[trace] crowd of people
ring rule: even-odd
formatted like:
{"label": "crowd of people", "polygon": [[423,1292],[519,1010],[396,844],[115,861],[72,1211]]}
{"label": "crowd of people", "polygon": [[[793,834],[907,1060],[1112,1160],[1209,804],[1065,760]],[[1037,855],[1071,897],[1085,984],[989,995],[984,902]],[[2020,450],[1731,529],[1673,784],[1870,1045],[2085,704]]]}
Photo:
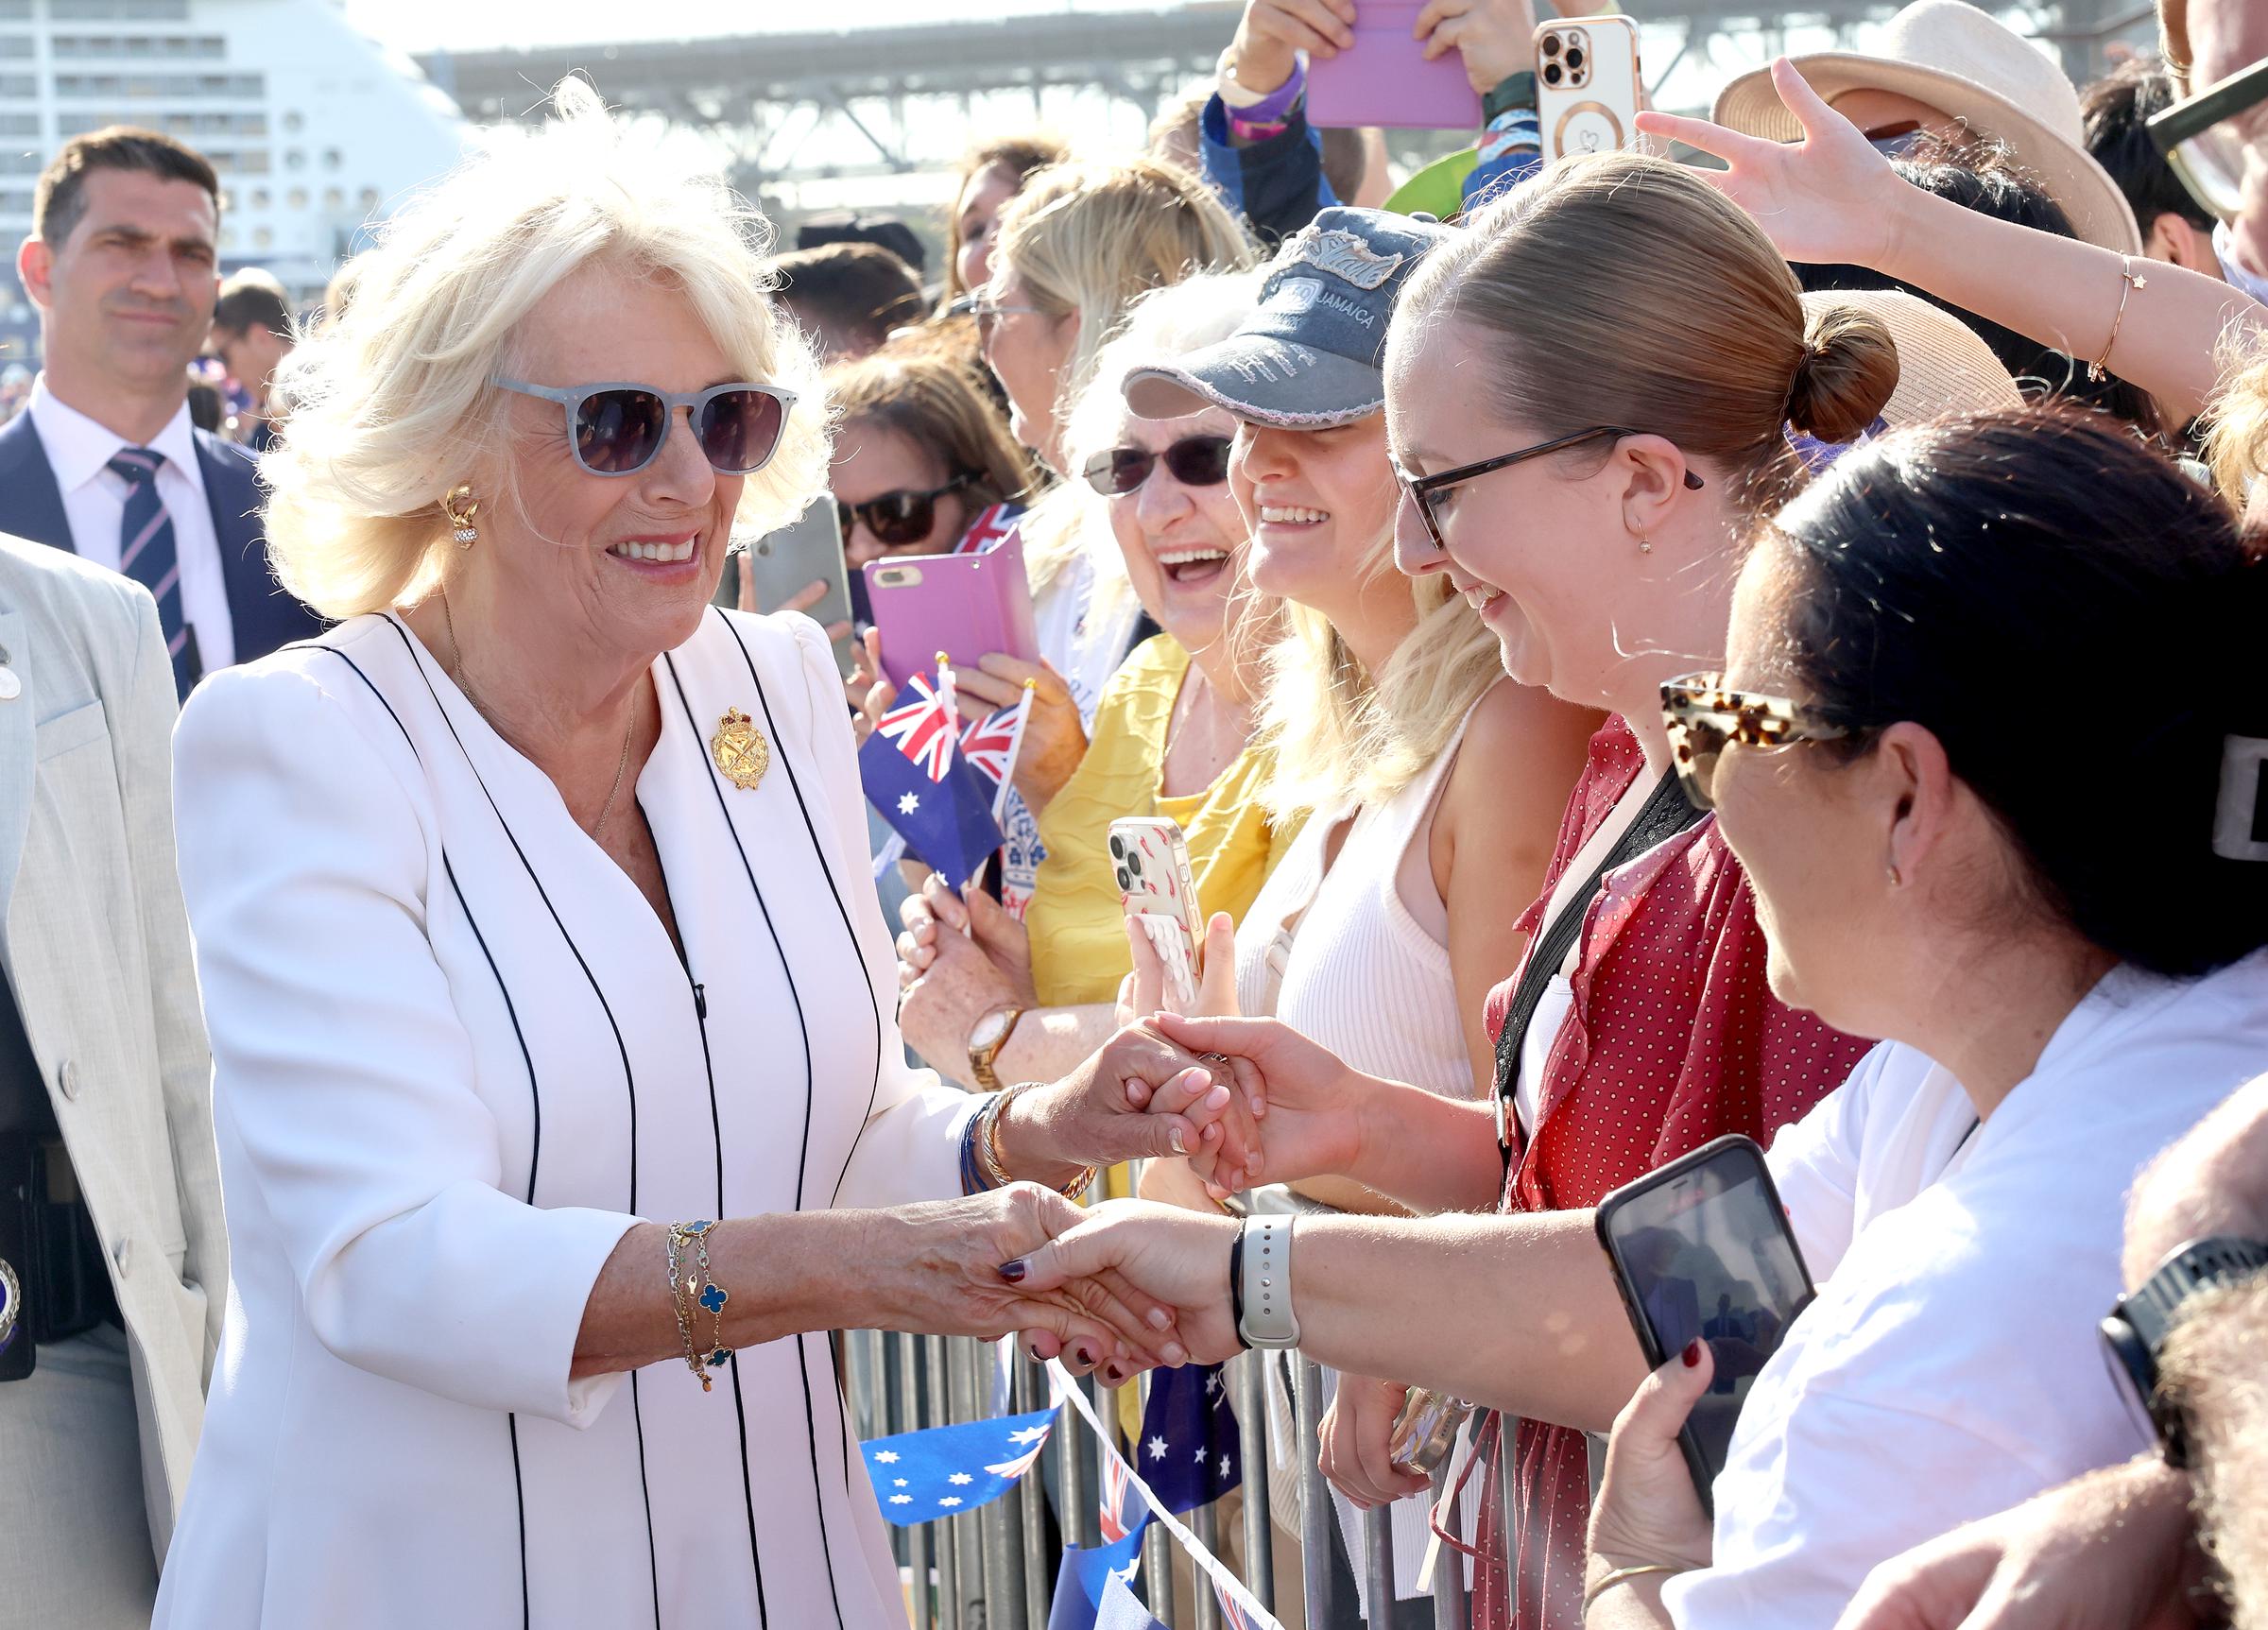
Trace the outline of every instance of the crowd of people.
{"label": "crowd of people", "polygon": [[[43,364],[0,440],[0,1626],[899,1624],[906,1597],[854,1444],[829,1332],[873,1328],[1003,1340],[1116,1386],[1163,1365],[1246,1364],[1288,1442],[1290,1348],[1325,1366],[1330,1602],[1279,1602],[1286,1623],[1434,1625],[1428,1567],[1466,1567],[1472,1630],[2094,1630],[2268,1621],[2268,707],[2253,688],[2268,584],[2268,13],[2242,0],[2158,0],[2163,50],[2081,90],[2036,45],[1961,0],[1913,0],[1869,50],[1778,60],[1725,87],[1709,120],[1645,111],[1624,148],[1544,162],[1528,0],[1428,0],[1416,35],[1462,65],[1485,114],[1448,203],[1399,194],[1379,135],[1310,124],[1307,76],[1350,44],[1363,0],[1247,0],[1216,77],[1124,157],[1019,132],[970,153],[946,213],[940,277],[902,220],[816,220],[782,252],[760,212],[563,82],[541,132],[472,159],[408,201],[306,315],[259,273],[219,276],[217,178],[179,141],[125,127],[71,138],[45,167],[17,270],[42,318]],[[865,569],[992,551],[1021,562],[1036,647],[958,663],[948,688],[971,721],[1019,709],[994,858],[971,880],[922,866],[861,785],[862,746],[902,715]],[[1597,1227],[1615,1192],[1729,1135],[1759,1143],[1814,1295],[1784,1322],[1717,1311],[1649,1360]],[[1172,822],[1202,915],[1192,981],[1128,916],[1112,822]],[[814,512],[840,537],[824,579],[767,606],[748,560]],[[1463,1416],[1440,1499],[1397,1425],[1438,1406]],[[1697,1403],[1735,1395],[1738,1423],[1706,1487],[1679,1435]],[[1394,1566],[1365,1575],[1361,1524],[1385,1508]]]}

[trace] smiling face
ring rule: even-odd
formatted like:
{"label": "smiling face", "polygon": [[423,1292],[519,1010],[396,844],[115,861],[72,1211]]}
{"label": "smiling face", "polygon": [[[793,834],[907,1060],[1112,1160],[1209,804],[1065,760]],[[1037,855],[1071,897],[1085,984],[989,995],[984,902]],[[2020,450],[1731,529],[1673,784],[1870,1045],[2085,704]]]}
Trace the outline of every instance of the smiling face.
{"label": "smiling face", "polygon": [[[856,507],[891,493],[929,493],[946,485],[950,475],[944,460],[933,450],[870,417],[849,420],[837,431],[829,482],[838,505]],[[871,560],[890,556],[948,554],[967,525],[970,508],[965,492],[950,490],[934,498],[931,526],[919,538],[893,546],[878,539],[863,519],[855,519],[844,542],[845,558],[853,572]]]}
{"label": "smiling face", "polygon": [[1384,415],[1375,413],[1349,424],[1324,430],[1288,430],[1246,421],[1239,424],[1229,478],[1239,506],[1252,526],[1249,571],[1259,592],[1307,606],[1338,622],[1382,568],[1384,544],[1392,532],[1397,494],[1386,452]]}
{"label": "smiling face", "polygon": [[[1205,650],[1221,642],[1229,624],[1243,565],[1247,530],[1228,482],[1194,486],[1185,484],[1160,459],[1140,489],[1107,499],[1111,524],[1140,602],[1162,628],[1192,652]],[[1125,416],[1114,446],[1161,454],[1176,443],[1196,437],[1233,437],[1237,425],[1224,411],[1211,408],[1199,414],[1163,421]]]}
{"label": "smiling face", "polygon": [[[644,468],[628,476],[595,476],[577,466],[559,404],[506,392],[503,464],[470,476],[481,504],[479,545],[463,556],[463,570],[491,575],[482,599],[556,640],[587,642],[595,661],[646,661],[691,637],[718,584],[745,478],[717,473],[697,446],[682,410],[673,413],[663,447]],[[549,387],[627,381],[685,394],[736,379],[739,372],[680,290],[606,266],[588,266],[545,295],[520,328],[507,365],[514,377]]]}
{"label": "smiling face", "polygon": [[[1714,559],[1680,565],[1666,553],[1641,552],[1627,518],[1648,477],[1634,464],[1635,437],[1624,443],[1604,439],[1499,470],[1434,493],[1431,501],[1448,553],[1437,551],[1412,504],[1402,503],[1396,519],[1397,559],[1407,574],[1445,571],[1499,640],[1507,674],[1578,705],[1622,709],[1661,677],[1715,665],[1722,640],[1723,592]],[[1483,365],[1490,341],[1463,319],[1450,317],[1395,327],[1387,356],[1387,407],[1397,465],[1414,477],[1512,454],[1552,438],[1534,427],[1504,423]]]}
{"label": "smiling face", "polygon": [[94,408],[107,390],[186,389],[185,369],[205,343],[217,296],[217,214],[214,198],[196,183],[132,170],[98,168],[83,177],[82,214],[60,244],[26,243],[19,261],[27,291],[42,309],[47,369],[64,398]]}

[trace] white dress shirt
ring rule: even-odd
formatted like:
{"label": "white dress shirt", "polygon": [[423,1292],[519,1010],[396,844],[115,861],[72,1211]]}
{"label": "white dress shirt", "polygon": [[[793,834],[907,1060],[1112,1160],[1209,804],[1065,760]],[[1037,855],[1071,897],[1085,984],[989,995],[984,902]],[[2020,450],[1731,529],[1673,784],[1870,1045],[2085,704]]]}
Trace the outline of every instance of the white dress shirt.
{"label": "white dress shirt", "polygon": [[2096,1325],[2120,1294],[2124,1196],[2139,1168],[2268,1064],[2268,952],[2197,980],[2173,982],[2122,967],[2106,975],[2058,1026],[2032,1072],[1979,1127],[1971,1101],[1951,1074],[1911,1047],[1886,1043],[1865,1056],[1844,1086],[1775,1139],[1769,1164],[1818,1292],[1745,1396],[1715,1496],[1713,1566],[1668,1584],[1663,1599],[1678,1630],[1813,1630],[1832,1623],[1872,1567],[1917,1544],[2146,1447],[2103,1361]]}
{"label": "white dress shirt", "polygon": [[[188,1497],[160,1586],[158,1630],[497,1630],[904,1629],[905,1601],[822,1331],[743,1348],[705,1395],[680,1358],[603,1377],[570,1374],[578,1328],[597,1273],[634,1221],[747,1216],[956,1194],[959,1133],[979,1101],[907,1066],[894,1018],[891,947],[868,874],[865,804],[831,645],[807,618],[710,612],[694,637],[654,663],[662,735],[626,796],[650,822],[683,945],[681,956],[636,884],[576,825],[550,780],[495,732],[400,622],[369,615],[200,683],[185,708],[175,746],[180,863],[215,1053],[214,1110],[232,1256],[223,1344]],[[710,745],[730,708],[770,740],[772,763],[750,790],[723,779]],[[658,1289],[668,1273],[660,1250],[639,1264]]]}
{"label": "white dress shirt", "polygon": [[[192,424],[185,401],[159,436],[145,445],[165,458],[157,477],[159,494],[172,520],[179,569],[181,615],[196,637],[201,671],[208,672],[235,662],[233,631],[220,554],[198,463]],[[43,373],[35,380],[27,407],[60,492],[77,554],[112,572],[120,569],[122,522],[129,485],[107,467],[118,451],[136,445],[60,400],[46,386]]]}

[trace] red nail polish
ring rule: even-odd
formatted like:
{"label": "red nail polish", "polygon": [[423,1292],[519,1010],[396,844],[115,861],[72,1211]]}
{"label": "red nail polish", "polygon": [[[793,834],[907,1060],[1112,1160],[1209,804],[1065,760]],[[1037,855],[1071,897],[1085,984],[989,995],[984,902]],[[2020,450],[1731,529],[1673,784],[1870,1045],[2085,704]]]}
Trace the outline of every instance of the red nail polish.
{"label": "red nail polish", "polygon": [[1688,1368],[1696,1367],[1700,1362],[1702,1350],[1702,1342],[1698,1337],[1687,1344],[1681,1354],[1683,1366]]}

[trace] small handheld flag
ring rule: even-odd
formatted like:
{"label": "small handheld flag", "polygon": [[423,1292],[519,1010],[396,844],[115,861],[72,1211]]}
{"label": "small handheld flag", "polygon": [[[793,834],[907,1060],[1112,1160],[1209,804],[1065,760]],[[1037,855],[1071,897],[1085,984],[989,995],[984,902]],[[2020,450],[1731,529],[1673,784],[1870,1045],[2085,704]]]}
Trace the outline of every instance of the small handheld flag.
{"label": "small handheld flag", "polygon": [[1057,1414],[1053,1409],[977,1422],[950,1425],[868,1441],[861,1446],[885,1518],[895,1525],[913,1525],[973,1510],[1000,1497],[1032,1467],[1043,1450]]}

